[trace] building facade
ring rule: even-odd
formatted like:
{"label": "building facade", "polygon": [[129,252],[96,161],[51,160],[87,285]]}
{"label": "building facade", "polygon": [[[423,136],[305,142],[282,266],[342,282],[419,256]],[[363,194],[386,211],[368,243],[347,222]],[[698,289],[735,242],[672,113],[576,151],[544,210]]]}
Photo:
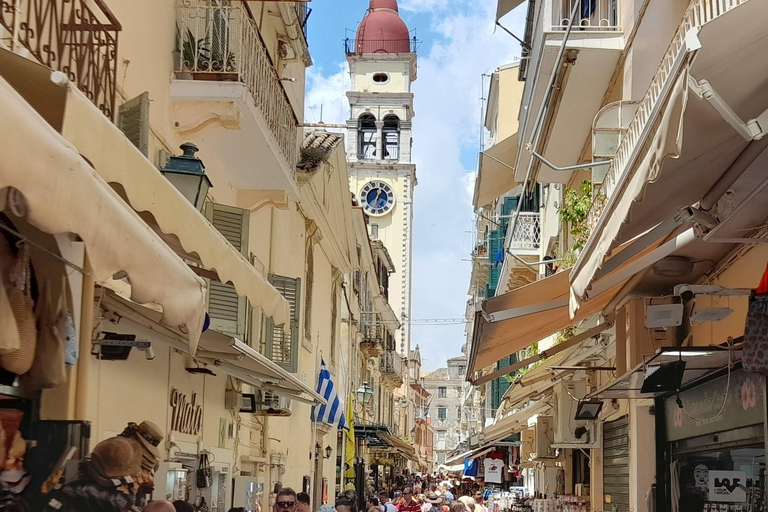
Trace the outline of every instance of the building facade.
{"label": "building facade", "polygon": [[[760,364],[750,357],[760,320],[765,263],[763,191],[767,180],[762,129],[744,130],[768,108],[765,98],[752,92],[768,80],[768,68],[742,49],[768,37],[768,32],[752,19],[767,15],[765,3],[690,1],[660,3],[618,0],[591,2],[529,1],[523,58],[518,67],[521,108],[489,105],[488,111],[517,120],[517,133],[496,143],[481,154],[474,206],[479,212],[496,211],[510,201],[513,209],[500,237],[498,281],[482,298],[474,292],[467,380],[493,394],[493,419],[455,462],[476,458],[490,447],[502,452],[515,484],[530,496],[554,491],[567,497],[546,501],[579,502],[593,510],[674,510],[764,507],[764,492],[765,420],[757,415],[766,409]],[[520,252],[519,235],[527,212],[539,215],[538,245],[532,248],[533,261]],[[746,491],[737,495],[714,480],[726,477],[747,480]],[[487,167],[488,160],[506,165],[507,183]],[[523,263],[534,278],[517,281],[513,268]],[[521,2],[499,2],[500,17]],[[476,271],[473,290],[483,288]],[[504,378],[505,390],[492,386]],[[730,394],[742,389],[744,399]]]}
{"label": "building facade", "polygon": [[435,431],[435,436],[434,450],[436,467],[445,463],[447,455],[457,448],[466,435],[466,424],[468,420],[465,416],[466,410],[462,407],[463,391],[463,384],[465,379],[467,359],[465,355],[448,359],[446,367],[423,373],[423,386],[431,395],[428,413]]}

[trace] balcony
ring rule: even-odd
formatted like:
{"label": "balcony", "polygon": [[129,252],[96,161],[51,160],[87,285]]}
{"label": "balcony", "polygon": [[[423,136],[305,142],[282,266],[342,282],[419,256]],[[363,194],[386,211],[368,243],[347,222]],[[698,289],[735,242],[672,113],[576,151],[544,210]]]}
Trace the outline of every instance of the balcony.
{"label": "balcony", "polygon": [[[102,0],[9,0],[0,0],[0,39],[8,41],[12,50],[16,51],[23,46],[40,64],[65,73],[71,82],[75,84],[106,117],[114,121],[118,46],[118,34],[123,28]],[[97,10],[90,9],[89,5],[95,5]]]}
{"label": "balcony", "polygon": [[256,24],[244,2],[233,2],[221,5],[204,0],[179,0],[177,8],[177,39],[175,57],[176,79],[172,81],[171,96],[174,102],[174,121],[182,138],[201,142],[202,152],[208,148],[230,173],[230,181],[238,189],[284,190],[295,199],[299,195],[294,173],[298,162],[299,120],[284,88]]}
{"label": "balcony", "polygon": [[382,380],[382,384],[390,391],[397,389],[403,384],[403,366],[401,356],[394,350],[388,350],[380,355],[380,369]]}
{"label": "balcony", "polygon": [[377,357],[382,353],[385,335],[385,329],[382,320],[382,316],[377,313],[363,313],[360,324],[361,329],[361,333],[363,337],[360,348],[366,358]]}
{"label": "balcony", "polygon": [[[404,45],[404,39],[388,40],[372,40],[366,39],[365,46],[377,47],[377,53],[387,54],[390,53],[402,53],[401,49]],[[365,48],[359,47],[355,44],[355,40],[351,38],[345,38],[345,53],[348,55],[361,55],[365,52]],[[416,53],[421,41],[414,37],[408,41],[409,47],[409,53]]]}
{"label": "balcony", "polygon": [[[602,106],[603,98],[624,47],[619,0],[548,0],[530,5],[537,11],[529,14],[531,21],[529,27],[531,49],[528,53],[528,64],[521,68],[521,78],[526,81],[523,97],[523,105],[528,105],[527,114],[521,121],[519,134],[525,145],[532,140],[535,119],[545,100],[550,79],[556,74],[555,83],[544,119],[543,136],[537,150],[556,166],[576,163],[586,142],[590,138],[593,119]],[[538,181],[544,183],[568,183],[572,173],[555,171],[533,159],[529,151],[522,151],[519,156],[515,173],[515,181],[522,182],[531,166]],[[566,43],[563,65],[557,66],[557,56],[563,42],[571,12],[575,6],[578,13]]]}
{"label": "balcony", "polygon": [[521,212],[517,214],[510,215],[509,225],[512,225],[515,215],[518,219],[513,233],[507,235],[508,241],[507,248],[516,254],[523,254],[538,253],[540,245],[541,224],[540,219],[540,214],[536,212]]}

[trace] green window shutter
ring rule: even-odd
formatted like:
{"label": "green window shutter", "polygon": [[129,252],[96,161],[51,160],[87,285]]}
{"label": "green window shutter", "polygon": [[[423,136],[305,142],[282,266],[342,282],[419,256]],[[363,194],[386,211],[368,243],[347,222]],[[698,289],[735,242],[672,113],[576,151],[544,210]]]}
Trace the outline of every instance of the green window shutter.
{"label": "green window shutter", "polygon": [[149,93],[145,91],[144,93],[126,102],[119,107],[118,126],[132,143],[147,157],[149,153]]}
{"label": "green window shutter", "polygon": [[275,325],[272,318],[267,319],[267,332],[266,355],[274,362],[288,371],[296,373],[298,367],[299,323],[299,311],[301,283],[301,279],[270,274],[269,279],[271,283],[283,296],[288,301],[290,308],[290,323],[289,332],[285,333],[283,327]]}
{"label": "green window shutter", "polygon": [[[210,329],[243,337],[246,332],[246,320],[249,308],[247,299],[238,295],[233,285],[213,280],[209,280],[208,311],[211,321]],[[215,203],[207,202],[205,208],[205,213],[208,220],[227,240],[234,248],[246,256],[248,255],[248,239],[250,211]]]}

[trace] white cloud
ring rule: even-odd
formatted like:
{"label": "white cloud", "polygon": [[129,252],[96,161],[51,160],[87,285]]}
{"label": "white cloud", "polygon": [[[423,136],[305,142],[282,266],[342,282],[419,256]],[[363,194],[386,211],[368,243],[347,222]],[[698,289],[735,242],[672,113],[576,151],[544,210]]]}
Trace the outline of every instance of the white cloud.
{"label": "white cloud", "polygon": [[319,122],[322,108],[322,120],[326,123],[345,123],[349,115],[349,106],[345,94],[350,84],[348,64],[345,60],[339,67],[337,72],[327,75],[323,75],[323,69],[318,67],[312,67],[307,70],[307,90],[305,102],[305,118],[307,122]]}
{"label": "white cloud", "polygon": [[[431,26],[421,28],[420,33],[427,42],[420,48],[418,78],[412,87],[415,96],[414,139],[414,155],[419,183],[414,192],[414,218],[413,319],[464,318],[470,269],[468,259],[472,244],[473,212],[471,202],[474,169],[466,170],[462,162],[475,163],[480,137],[480,98],[486,93],[481,88],[481,74],[490,72],[519,54],[519,47],[506,33],[494,31],[495,3],[464,0],[400,0],[400,9],[424,13],[416,18],[431,19]],[[417,326],[412,329],[412,346],[420,345],[425,370],[444,366],[447,358],[458,355],[465,338],[463,325]],[[332,122],[327,105],[334,104],[333,110],[339,111],[339,98],[346,106],[346,98],[338,92],[343,79],[350,84],[344,68],[328,76],[309,70],[308,105],[326,104],[324,120]],[[505,25],[521,33],[524,13],[512,13]],[[432,31],[425,37],[424,28]]]}

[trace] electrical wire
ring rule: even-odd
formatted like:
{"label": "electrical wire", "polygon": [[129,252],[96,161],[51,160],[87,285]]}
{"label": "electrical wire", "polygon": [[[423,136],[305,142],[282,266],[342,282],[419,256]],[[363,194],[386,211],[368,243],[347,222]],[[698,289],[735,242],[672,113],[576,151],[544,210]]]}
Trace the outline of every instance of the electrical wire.
{"label": "electrical wire", "polygon": [[728,400],[728,395],[730,391],[731,376],[733,363],[732,358],[732,338],[728,338],[728,343],[729,347],[728,352],[728,369],[726,386],[723,396],[722,404],[718,412],[714,416],[707,418],[699,418],[689,413],[684,406],[679,394],[679,390],[676,396],[676,403],[686,416],[695,421],[709,422],[718,418],[723,414]]}

